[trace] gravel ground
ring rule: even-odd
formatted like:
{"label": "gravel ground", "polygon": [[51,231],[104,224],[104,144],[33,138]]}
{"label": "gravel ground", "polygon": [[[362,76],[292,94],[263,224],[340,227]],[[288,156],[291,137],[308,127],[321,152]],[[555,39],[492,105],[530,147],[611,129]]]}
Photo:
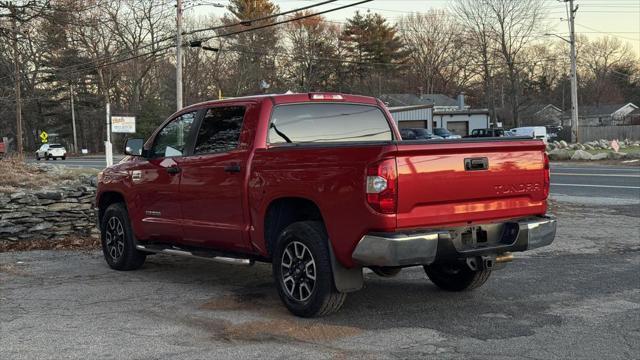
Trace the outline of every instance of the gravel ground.
{"label": "gravel ground", "polygon": [[558,237],[552,246],[518,256],[506,269],[495,272],[485,286],[470,293],[447,293],[439,290],[428,281],[420,268],[405,269],[396,279],[382,279],[371,273],[366,273],[366,288],[349,296],[340,313],[321,319],[301,319],[291,316],[280,303],[272,283],[269,266],[237,267],[204,261],[156,255],[149,258],[142,270],[131,272],[117,272],[109,270],[98,251],[39,251],[0,253],[0,348],[3,359],[76,358],[137,359],[272,358],[375,358],[444,358],[623,359],[640,358],[640,206],[636,204],[615,206],[587,203],[565,198],[555,201],[553,208],[559,219]]}

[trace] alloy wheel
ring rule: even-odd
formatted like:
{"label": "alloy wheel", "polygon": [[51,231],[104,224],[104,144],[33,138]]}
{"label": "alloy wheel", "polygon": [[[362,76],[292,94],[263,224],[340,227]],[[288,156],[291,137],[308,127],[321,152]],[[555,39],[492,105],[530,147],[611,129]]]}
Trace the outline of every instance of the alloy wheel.
{"label": "alloy wheel", "polygon": [[282,281],[288,296],[293,299],[300,302],[304,302],[312,295],[315,288],[316,280],[316,265],[312,254],[308,247],[302,243],[297,241],[292,241],[286,247],[283,253],[282,258],[280,263],[281,267]]}
{"label": "alloy wheel", "polygon": [[122,256],[124,251],[125,243],[125,234],[123,225],[119,218],[115,217],[111,217],[108,221],[106,226],[105,237],[107,250],[109,254],[114,261],[118,261]]}

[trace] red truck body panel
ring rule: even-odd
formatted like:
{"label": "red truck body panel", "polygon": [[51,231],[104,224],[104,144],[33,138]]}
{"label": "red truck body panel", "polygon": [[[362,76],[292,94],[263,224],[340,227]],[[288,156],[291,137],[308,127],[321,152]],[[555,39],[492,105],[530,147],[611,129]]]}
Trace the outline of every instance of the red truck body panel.
{"label": "red truck body panel", "polygon": [[[463,141],[457,140],[414,143],[397,142],[267,145],[267,136],[272,110],[277,105],[311,102],[309,93],[231,99],[198,104],[181,110],[169,119],[186,112],[217,106],[239,105],[247,107],[238,148],[226,153],[156,159],[131,157],[103,172],[97,196],[97,205],[105,193],[119,193],[126,201],[135,235],[140,241],[153,240],[207,247],[220,250],[269,256],[265,236],[265,217],[270,205],[276,200],[284,198],[300,198],[313,202],[321,212],[336,258],[346,267],[354,267],[351,255],[359,240],[367,233],[379,231],[388,232],[490,222],[545,213],[548,184],[545,180],[544,144],[534,140],[484,141]],[[380,214],[367,203],[366,187],[367,166],[383,159],[395,159],[397,168],[397,212],[392,214]],[[381,108],[386,115],[395,139],[401,138],[392,118],[382,103],[373,98],[343,94],[337,102],[373,105]],[[488,158],[489,169],[480,171],[466,171],[464,167],[465,158]],[[168,175],[166,168],[178,165],[181,169],[180,175]],[[240,171],[233,173],[224,171],[225,167],[238,164]],[[140,180],[132,181],[133,172],[140,172]],[[155,133],[144,146],[151,146]]]}

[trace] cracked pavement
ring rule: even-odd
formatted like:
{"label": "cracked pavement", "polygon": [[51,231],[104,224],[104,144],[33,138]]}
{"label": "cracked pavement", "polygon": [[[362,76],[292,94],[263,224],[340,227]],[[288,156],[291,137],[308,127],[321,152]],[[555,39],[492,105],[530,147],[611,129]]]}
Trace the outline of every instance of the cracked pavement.
{"label": "cracked pavement", "polygon": [[336,314],[322,319],[301,319],[291,316],[281,304],[272,284],[270,266],[237,267],[199,260],[156,255],[150,256],[141,271],[117,272],[109,269],[98,251],[37,251],[0,254],[0,352],[3,359],[73,358],[82,359],[159,359],[250,358],[386,359],[409,358],[467,359],[471,358],[582,359],[627,359],[640,357],[640,205],[603,206],[567,199],[555,199],[552,210],[559,216],[559,227],[556,241],[552,246],[516,256],[516,260],[504,269],[495,272],[484,287],[468,293],[448,293],[439,290],[428,281],[421,268],[404,269],[397,278],[380,278],[368,271],[365,275],[365,289],[349,295],[342,310]]}

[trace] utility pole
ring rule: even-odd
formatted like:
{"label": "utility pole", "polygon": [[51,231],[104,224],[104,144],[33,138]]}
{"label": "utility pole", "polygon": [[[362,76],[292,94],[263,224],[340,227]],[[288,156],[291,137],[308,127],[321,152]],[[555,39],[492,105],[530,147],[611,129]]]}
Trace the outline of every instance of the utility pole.
{"label": "utility pole", "polygon": [[106,167],[113,165],[112,147],[111,140],[111,121],[110,104],[108,101],[106,104],[106,133],[107,139],[105,143],[105,147]]}
{"label": "utility pole", "polygon": [[574,7],[574,0],[568,0],[570,7],[569,12],[570,34],[571,69],[571,100],[572,104],[571,109],[571,142],[579,142],[579,126],[578,111],[577,78],[576,50],[575,27],[575,14],[578,10],[578,6]]}
{"label": "utility pole", "polygon": [[182,108],[183,102],[183,98],[182,94],[183,90],[182,81],[182,27],[183,5],[183,0],[177,0],[177,4],[176,7],[177,11],[176,22],[177,27],[176,42],[176,102],[178,111]]}
{"label": "utility pole", "polygon": [[72,125],[73,135],[74,153],[78,153],[77,135],[76,130],[75,112],[74,107],[74,97],[73,86],[74,85],[70,84],[70,89],[71,109]]}
{"label": "utility pole", "polygon": [[13,55],[15,75],[15,84],[16,106],[16,148],[18,154],[22,157],[23,151],[23,139],[22,126],[21,103],[21,82],[20,67],[18,47],[17,11],[14,5],[10,4],[12,24],[13,38]]}

